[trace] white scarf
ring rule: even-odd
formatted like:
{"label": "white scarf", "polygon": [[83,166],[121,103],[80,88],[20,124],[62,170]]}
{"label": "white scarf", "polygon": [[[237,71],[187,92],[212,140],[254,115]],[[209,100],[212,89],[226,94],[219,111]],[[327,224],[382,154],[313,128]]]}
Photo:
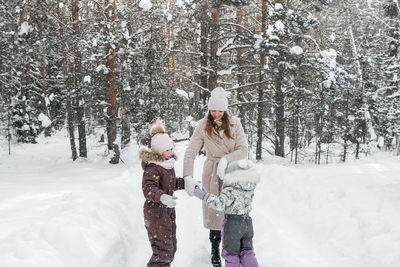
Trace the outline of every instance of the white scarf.
{"label": "white scarf", "polygon": [[165,160],[161,162],[150,161],[149,163],[153,163],[162,167],[166,169],[172,169],[174,168],[175,158],[171,157],[170,159],[166,160]]}

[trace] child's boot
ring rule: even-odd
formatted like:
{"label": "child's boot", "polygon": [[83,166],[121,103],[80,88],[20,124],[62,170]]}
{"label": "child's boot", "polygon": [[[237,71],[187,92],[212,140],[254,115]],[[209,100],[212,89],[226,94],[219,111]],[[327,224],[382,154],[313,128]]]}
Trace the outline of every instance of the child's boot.
{"label": "child's boot", "polygon": [[211,262],[213,267],[219,267],[223,266],[221,264],[220,252],[219,248],[221,240],[221,231],[214,230],[210,230],[210,234],[211,250]]}

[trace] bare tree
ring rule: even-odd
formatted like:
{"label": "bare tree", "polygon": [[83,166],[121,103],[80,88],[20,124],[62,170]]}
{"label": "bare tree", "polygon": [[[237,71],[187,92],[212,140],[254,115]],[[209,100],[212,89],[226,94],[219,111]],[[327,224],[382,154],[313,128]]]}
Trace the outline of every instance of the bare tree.
{"label": "bare tree", "polygon": [[58,15],[59,31],[60,39],[63,40],[61,43],[62,60],[64,79],[64,85],[67,92],[66,101],[67,123],[68,130],[69,134],[70,144],[72,155],[72,160],[76,160],[78,156],[76,148],[74,130],[74,118],[72,108],[71,92],[69,75],[68,68],[68,64],[66,47],[65,43],[66,39],[64,35],[64,29],[63,12],[62,8],[63,4],[61,0],[57,0],[57,11]]}
{"label": "bare tree", "polygon": [[78,94],[75,101],[77,120],[79,139],[79,156],[85,158],[87,157],[86,136],[84,109],[85,102],[80,89],[81,85],[82,78],[81,67],[81,54],[79,50],[77,42],[78,42],[80,33],[79,26],[79,0],[72,0],[72,27],[73,31],[74,39],[72,43],[72,49],[74,57],[73,68],[73,74],[74,86],[75,90]]}
{"label": "bare tree", "polygon": [[[107,98],[108,102],[107,113],[108,117],[107,122],[108,149],[112,150],[113,146],[116,136],[116,122],[117,104],[116,97],[117,93],[116,82],[116,67],[115,50],[115,46],[111,43],[112,41],[110,40],[106,47],[106,57],[107,63],[106,65],[108,69],[107,78]],[[116,0],[105,0],[105,14],[107,18],[110,30],[105,30],[106,35],[111,34],[112,30],[112,25],[114,24],[116,17]]]}
{"label": "bare tree", "polygon": [[[258,91],[257,118],[257,131],[256,154],[256,159],[261,161],[262,157],[262,149],[264,121],[263,122],[264,114],[264,92],[266,87],[266,83],[264,81],[265,78],[264,67],[266,64],[266,53],[264,49],[260,49],[260,62],[259,81],[260,83],[258,87]],[[267,23],[267,0],[262,0],[261,31],[265,38]]]}
{"label": "bare tree", "polygon": [[208,87],[210,91],[217,87],[218,85],[218,60],[217,51],[218,47],[219,25],[219,4],[218,0],[213,0],[212,3],[211,11],[210,30],[210,71],[209,76]]}

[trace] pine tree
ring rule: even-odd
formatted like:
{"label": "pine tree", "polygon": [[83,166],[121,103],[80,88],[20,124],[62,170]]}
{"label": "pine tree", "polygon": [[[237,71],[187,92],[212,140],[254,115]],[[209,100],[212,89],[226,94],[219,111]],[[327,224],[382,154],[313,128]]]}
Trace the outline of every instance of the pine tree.
{"label": "pine tree", "polygon": [[268,73],[272,78],[271,88],[273,88],[274,94],[273,98],[274,106],[274,137],[275,155],[285,157],[285,144],[286,128],[287,124],[285,114],[285,110],[287,103],[287,90],[291,85],[291,81],[296,73],[297,69],[298,58],[303,54],[305,49],[309,46],[310,41],[304,33],[318,26],[318,23],[316,19],[308,15],[306,11],[299,9],[295,10],[290,8],[290,6],[285,6],[282,1],[276,1],[274,6],[269,9],[270,21],[266,37],[261,46],[268,52],[269,60]]}

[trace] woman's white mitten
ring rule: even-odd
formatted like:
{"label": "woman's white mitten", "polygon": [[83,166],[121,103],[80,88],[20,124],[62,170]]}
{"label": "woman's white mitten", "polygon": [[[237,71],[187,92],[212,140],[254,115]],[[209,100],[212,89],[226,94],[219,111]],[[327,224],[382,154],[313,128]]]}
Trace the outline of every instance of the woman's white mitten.
{"label": "woman's white mitten", "polygon": [[184,179],[184,184],[186,193],[191,197],[195,194],[193,193],[196,185],[197,185],[196,181],[190,176],[185,176]]}
{"label": "woman's white mitten", "polygon": [[228,163],[227,159],[223,157],[222,157],[219,162],[217,168],[217,174],[221,180],[223,179],[225,175],[225,171],[227,167]]}

